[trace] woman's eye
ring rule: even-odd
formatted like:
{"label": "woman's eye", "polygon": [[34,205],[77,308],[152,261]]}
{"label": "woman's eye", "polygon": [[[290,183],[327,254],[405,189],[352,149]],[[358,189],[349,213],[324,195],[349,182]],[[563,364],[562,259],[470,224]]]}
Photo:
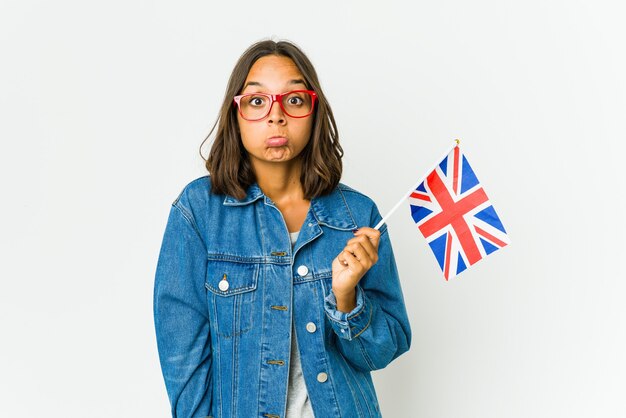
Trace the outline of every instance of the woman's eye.
{"label": "woman's eye", "polygon": [[258,97],[254,97],[250,98],[249,103],[253,106],[261,106],[265,103],[265,99],[264,97],[256,96]]}
{"label": "woman's eye", "polygon": [[295,97],[290,97],[288,100],[288,104],[291,105],[299,105],[303,103],[303,100],[299,97],[293,96]]}

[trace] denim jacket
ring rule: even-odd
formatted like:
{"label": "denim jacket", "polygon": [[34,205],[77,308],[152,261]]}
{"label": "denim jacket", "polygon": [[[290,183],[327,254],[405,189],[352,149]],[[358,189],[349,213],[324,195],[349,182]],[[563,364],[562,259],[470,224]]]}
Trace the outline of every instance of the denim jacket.
{"label": "denim jacket", "polygon": [[[332,280],[331,264],[358,227],[376,225],[381,217],[372,200],[341,183],[331,194],[313,199],[293,250],[287,227],[280,211],[255,183],[249,187],[243,200],[210,193],[210,175],[190,182],[172,204],[157,264],[154,293],[154,316],[159,357],[173,417],[245,417],[284,418],[286,404],[291,338],[297,338],[306,387],[316,417],[381,417],[370,371],[384,367],[410,347],[411,333],[387,227],[382,225],[378,261],[363,277],[357,286],[357,306],[349,313],[338,312],[331,288]],[[296,330],[292,335],[292,320]]]}

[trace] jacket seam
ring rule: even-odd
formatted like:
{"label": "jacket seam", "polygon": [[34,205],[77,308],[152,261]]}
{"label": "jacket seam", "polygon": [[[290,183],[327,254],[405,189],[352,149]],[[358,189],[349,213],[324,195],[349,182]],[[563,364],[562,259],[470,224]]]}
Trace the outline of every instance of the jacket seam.
{"label": "jacket seam", "polygon": [[367,324],[362,328],[360,332],[353,336],[352,338],[356,338],[362,334],[369,326],[371,322],[372,316],[373,314],[372,309],[370,309],[370,313]]}
{"label": "jacket seam", "polygon": [[171,205],[176,208],[180,212],[182,216],[188,224],[190,226],[191,226],[205,249],[205,254],[207,251],[207,246],[203,239],[201,235],[198,227],[192,215],[188,213],[186,209],[182,206],[177,203]]}
{"label": "jacket seam", "polygon": [[371,370],[375,370],[376,368],[366,351],[362,341],[361,339],[357,339],[356,341],[358,345],[363,357]]}
{"label": "jacket seam", "polygon": [[346,371],[346,367],[350,367],[345,358],[342,354],[340,354],[341,360],[340,365],[340,369],[346,381],[348,387],[354,398],[356,402],[355,402],[359,416],[360,417],[364,417],[362,409],[360,400],[358,399],[356,391],[353,387],[353,383],[350,378],[348,373]]}
{"label": "jacket seam", "polygon": [[345,206],[351,219],[352,223],[358,227],[358,225],[355,220],[352,212],[343,193],[343,190],[340,188],[338,188],[338,190]]}
{"label": "jacket seam", "polygon": [[[231,341],[233,353],[231,360],[231,368],[232,372],[231,387],[232,398],[231,405],[231,411],[233,416],[237,416],[237,412],[238,390],[237,392],[239,374],[238,365],[238,353],[239,343],[238,345],[239,336],[236,332]],[[240,298],[235,297],[234,302],[234,308],[235,312],[234,320],[235,324],[241,324],[241,302]]]}
{"label": "jacket seam", "polygon": [[354,375],[354,379],[359,390],[362,395],[370,417],[380,417],[379,408],[376,399],[375,392],[373,392],[365,373],[359,373]]}

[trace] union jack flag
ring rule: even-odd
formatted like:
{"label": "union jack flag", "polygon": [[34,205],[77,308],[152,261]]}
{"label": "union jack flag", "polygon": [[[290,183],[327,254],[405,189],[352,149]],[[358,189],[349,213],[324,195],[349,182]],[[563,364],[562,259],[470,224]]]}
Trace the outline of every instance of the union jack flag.
{"label": "union jack flag", "polygon": [[504,227],[465,156],[457,145],[410,195],[409,199],[412,216],[419,229],[429,244],[442,270],[446,280],[457,275],[486,256],[510,243]]}

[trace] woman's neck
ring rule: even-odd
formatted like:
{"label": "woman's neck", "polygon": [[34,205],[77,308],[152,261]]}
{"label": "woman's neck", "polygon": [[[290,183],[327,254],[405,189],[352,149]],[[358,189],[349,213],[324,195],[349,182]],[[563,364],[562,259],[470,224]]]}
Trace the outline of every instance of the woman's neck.
{"label": "woman's neck", "polygon": [[276,163],[254,164],[254,170],[258,184],[262,191],[273,201],[277,203],[287,200],[302,200],[304,195],[300,179],[302,163],[298,160],[287,163]]}
{"label": "woman's neck", "polygon": [[284,218],[287,228],[289,232],[299,231],[307,215],[310,205],[310,201],[304,198],[304,192],[300,180],[300,176],[302,168],[301,161],[297,160],[290,163],[267,163],[254,165],[257,182],[263,193],[272,200]]}

